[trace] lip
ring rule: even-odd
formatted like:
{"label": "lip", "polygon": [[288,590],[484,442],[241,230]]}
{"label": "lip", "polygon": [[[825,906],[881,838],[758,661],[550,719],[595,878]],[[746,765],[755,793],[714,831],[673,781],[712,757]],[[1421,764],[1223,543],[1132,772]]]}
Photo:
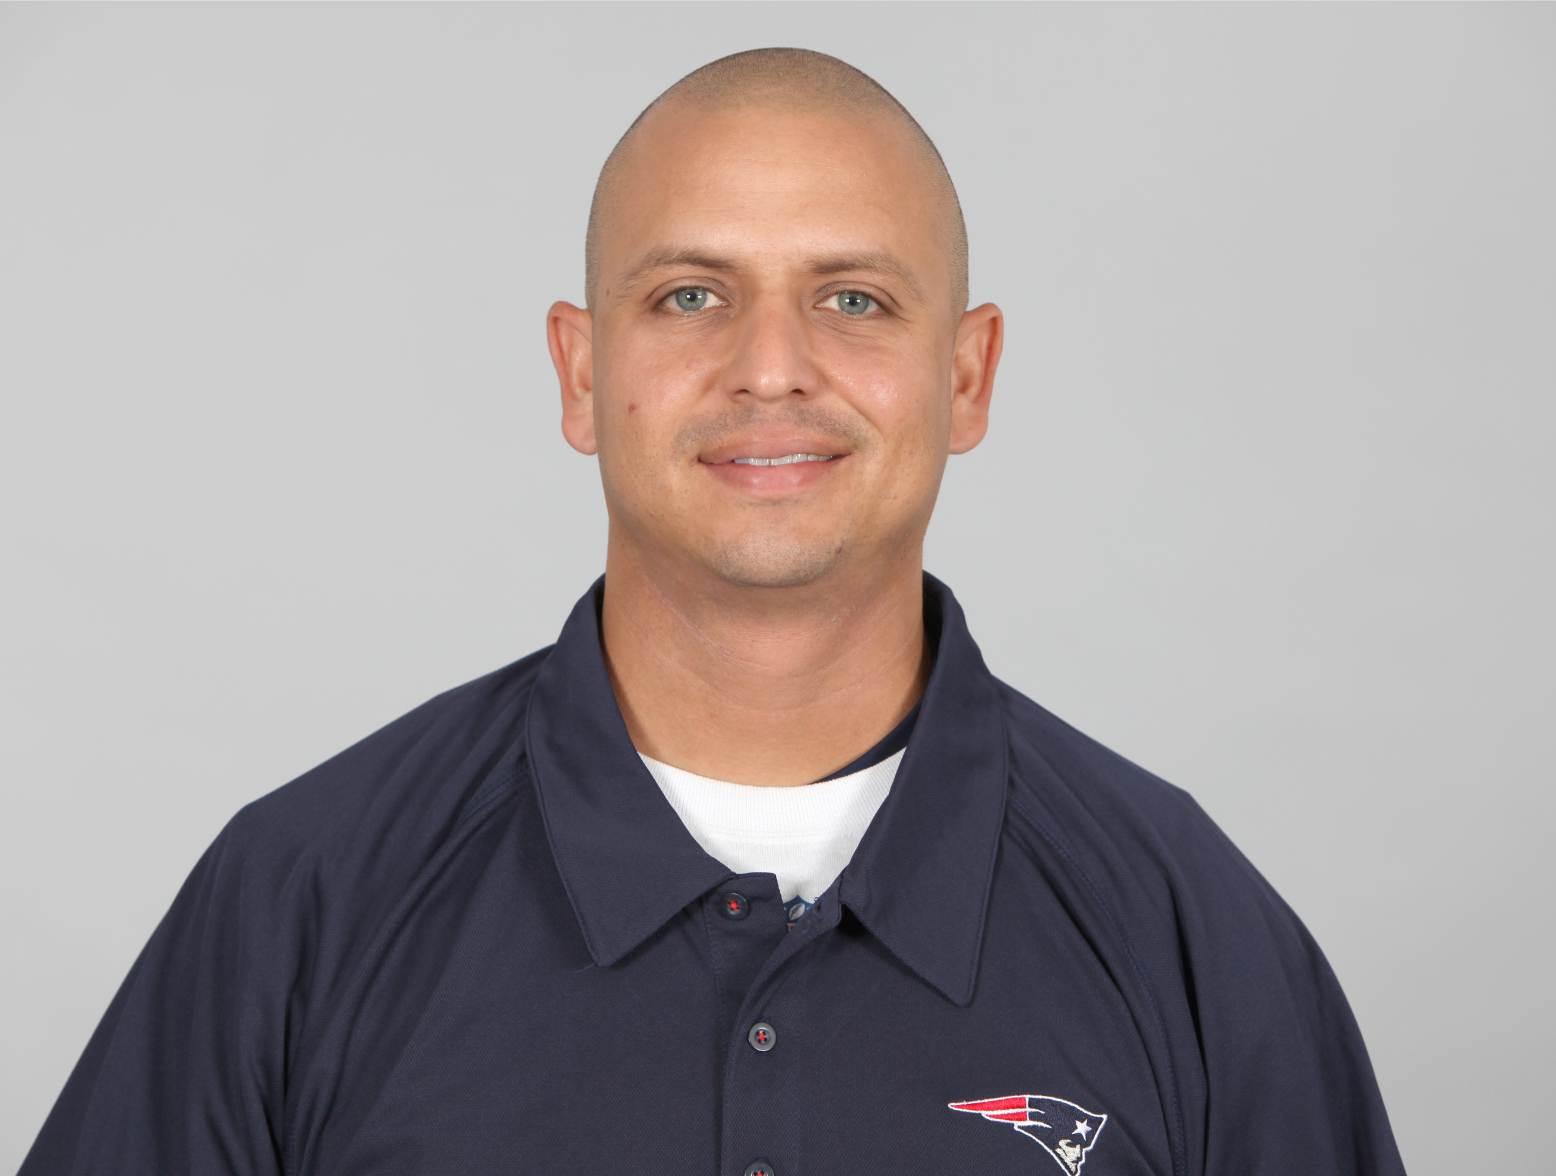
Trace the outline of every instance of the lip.
{"label": "lip", "polygon": [[791,430],[771,429],[763,431],[749,432],[729,440],[699,455],[699,460],[710,464],[725,463],[736,457],[751,457],[774,458],[800,453],[823,455],[845,454],[850,451],[847,445]]}
{"label": "lip", "polygon": [[[699,463],[714,476],[726,485],[757,497],[772,498],[784,497],[814,488],[836,474],[837,468],[847,462],[849,454],[841,454],[828,461],[803,461],[773,466],[748,465],[729,461],[715,462],[704,460]],[[818,452],[815,450],[791,449],[775,456],[798,452]],[[740,454],[740,456],[766,456],[761,454]]]}

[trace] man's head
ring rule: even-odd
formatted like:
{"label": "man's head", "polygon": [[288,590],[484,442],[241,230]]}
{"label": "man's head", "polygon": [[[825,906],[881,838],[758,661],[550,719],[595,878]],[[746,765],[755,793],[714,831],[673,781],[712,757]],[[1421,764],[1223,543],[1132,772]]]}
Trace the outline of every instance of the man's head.
{"label": "man's head", "polygon": [[[547,336],[563,387],[563,434],[578,451],[598,454],[616,554],[662,568],[690,563],[732,585],[780,587],[811,583],[837,571],[918,559],[948,454],[970,450],[984,436],[1003,319],[992,303],[967,312],[967,244],[959,203],[938,152],[904,108],[870,78],[835,57],[802,49],[772,48],[738,53],[707,64],[667,89],[633,121],[602,168],[591,209],[586,247],[586,311],[562,301],[551,306]],[[737,454],[769,455],[775,451],[839,454],[830,461],[763,470],[721,464]]]}

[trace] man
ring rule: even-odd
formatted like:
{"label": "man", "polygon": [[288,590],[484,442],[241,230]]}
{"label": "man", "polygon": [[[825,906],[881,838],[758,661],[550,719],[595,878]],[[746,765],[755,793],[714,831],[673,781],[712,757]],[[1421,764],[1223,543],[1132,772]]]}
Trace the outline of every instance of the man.
{"label": "man", "polygon": [[586,243],[586,310],[558,301],[547,319],[567,441],[598,460],[610,519],[605,570],[578,600],[554,644],[435,697],[237,813],[199,860],[113,1000],[22,1167],[22,1176],[56,1173],[487,1173],[765,1176],[1062,1172],[1095,1176],[1402,1173],[1403,1169],[1362,1039],[1332,970],[1295,914],[1186,792],[1118,756],[989,673],[949,585],[922,569],[922,543],[947,459],[983,438],[1004,327],[993,303],[967,309],[966,232],[940,155],[897,102],[855,69],[822,53],[768,48],[719,59],[681,80],[637,118],[601,170]]}

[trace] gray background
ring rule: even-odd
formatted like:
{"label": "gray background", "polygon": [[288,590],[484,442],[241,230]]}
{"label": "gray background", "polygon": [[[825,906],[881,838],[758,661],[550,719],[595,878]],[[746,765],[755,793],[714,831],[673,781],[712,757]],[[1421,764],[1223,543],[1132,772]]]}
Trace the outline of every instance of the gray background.
{"label": "gray background", "polygon": [[1415,1176],[1543,1170],[1552,1048],[1551,779],[1553,323],[1556,319],[1556,9],[1543,5],[9,6],[0,9],[0,355],[5,531],[3,837],[5,1057],[0,1167],[18,1165],[117,986],[196,859],[232,813],[433,694],[547,644],[603,562],[604,514],[596,465],[564,444],[543,316],[554,297],[582,303],[582,245],[589,195],[604,154],[644,103],[691,68],[739,48],[792,43],[841,55],[896,93],[938,143],[961,193],[971,238],[972,302],[997,301],[1008,319],[988,438],[949,466],[925,562],[955,588],[994,672],[1106,744],[1194,793],[1302,916],[1334,965],[1363,1029],[1406,1162]]}

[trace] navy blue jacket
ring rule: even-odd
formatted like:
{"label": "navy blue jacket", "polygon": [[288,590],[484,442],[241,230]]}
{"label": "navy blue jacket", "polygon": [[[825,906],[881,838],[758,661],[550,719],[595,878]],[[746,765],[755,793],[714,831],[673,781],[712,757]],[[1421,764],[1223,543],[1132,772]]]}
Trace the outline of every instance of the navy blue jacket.
{"label": "navy blue jacket", "polygon": [[599,632],[603,574],[575,605],[556,643],[432,698],[234,814],[198,860],[106,1010],[25,1160],[20,1176],[199,1174],[615,1176],[967,1176],[1200,1176],[1316,1176],[1404,1172],[1362,1037],[1333,971],[1301,921],[1191,796],[1072,727],[989,672],[950,588],[926,571],[923,610],[935,658],[896,780],[845,871],[790,928],[771,872],[734,873],[698,846],[635,753],[608,680]]}

